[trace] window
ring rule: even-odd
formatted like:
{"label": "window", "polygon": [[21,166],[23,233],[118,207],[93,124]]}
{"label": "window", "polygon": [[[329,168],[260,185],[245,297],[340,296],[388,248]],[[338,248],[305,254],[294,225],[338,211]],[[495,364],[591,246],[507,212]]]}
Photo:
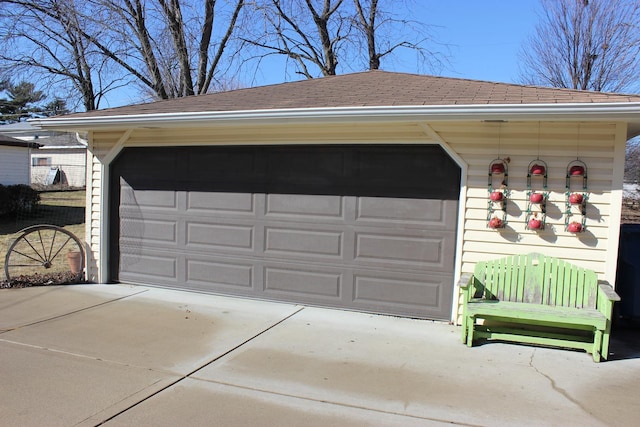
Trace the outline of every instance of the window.
{"label": "window", "polygon": [[32,166],[50,166],[51,164],[51,158],[49,157],[33,157],[32,160]]}

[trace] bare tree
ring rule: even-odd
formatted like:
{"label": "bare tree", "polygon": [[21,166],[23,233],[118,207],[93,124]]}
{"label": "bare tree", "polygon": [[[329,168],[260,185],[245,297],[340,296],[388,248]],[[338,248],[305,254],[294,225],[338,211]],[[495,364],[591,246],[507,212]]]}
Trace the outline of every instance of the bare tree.
{"label": "bare tree", "polygon": [[640,182],[640,138],[635,137],[637,138],[633,138],[627,142],[626,151],[626,156],[624,173],[624,177],[625,181],[634,182]]}
{"label": "bare tree", "polygon": [[[360,49],[359,54],[365,53],[368,60],[368,70],[379,69],[381,65],[381,59],[392,55],[399,50],[411,50],[417,55],[421,62],[433,68],[442,66],[446,59],[442,52],[430,49],[430,45],[435,44],[435,39],[430,26],[424,23],[402,17],[384,9],[380,6],[385,2],[378,0],[353,0],[355,11],[355,27],[359,33],[358,42],[364,40],[365,49]],[[407,10],[411,9],[410,3],[396,0],[393,4],[395,10]],[[440,48],[444,46],[440,44],[436,44]]]}
{"label": "bare tree", "polygon": [[257,57],[261,58],[273,55],[280,55],[295,62],[296,72],[308,78],[316,77],[315,67],[324,76],[335,75],[338,63],[338,54],[350,31],[349,22],[341,14],[339,10],[345,0],[322,0],[320,5],[316,6],[312,0],[259,0],[253,3],[255,13],[264,19],[264,26],[254,28],[252,33],[247,34],[243,39],[246,43],[259,49]]}
{"label": "bare tree", "polygon": [[[165,99],[209,92],[220,69],[233,34],[237,27],[244,4],[244,0],[233,0],[228,2],[205,0],[200,8],[179,0],[89,0],[107,11],[113,18],[103,34],[111,43],[107,45],[97,38],[91,37],[91,41],[103,54],[119,64],[155,97]],[[99,21],[106,22],[104,16]]]}
{"label": "bare tree", "polygon": [[100,100],[111,90],[134,85],[153,98],[167,98],[206,93],[215,87],[217,79],[227,82],[228,77],[222,74],[230,68],[235,50],[230,48],[233,34],[239,24],[245,0],[205,0],[199,5],[178,0],[0,0],[0,70],[29,73],[31,80],[47,79],[49,86],[72,87],[87,111],[98,108]]}
{"label": "bare tree", "polygon": [[[345,69],[380,69],[382,58],[390,56],[400,49],[411,49],[425,62],[431,65],[441,62],[444,57],[441,53],[429,50],[427,45],[434,41],[428,26],[408,19],[403,19],[382,8],[383,3],[391,5],[391,1],[379,0],[257,0],[253,3],[256,13],[263,18],[263,27],[253,27],[254,32],[244,37],[244,41],[257,49],[255,57],[261,60],[274,55],[281,56],[294,63],[296,72],[307,78],[334,75]],[[394,10],[408,11],[409,2],[393,1]]]}
{"label": "bare tree", "polygon": [[575,89],[618,92],[637,88],[640,75],[640,35],[637,25],[640,20],[640,2],[636,0],[541,0],[542,11],[539,23],[534,34],[528,39],[521,51],[521,80],[525,83]]}
{"label": "bare tree", "polygon": [[99,75],[107,69],[104,59],[97,56],[84,35],[87,29],[82,10],[78,8],[73,0],[1,0],[0,11],[0,69],[3,74],[13,76],[23,72],[31,79],[39,82],[41,86],[58,87],[60,92],[66,92],[70,89],[79,95],[80,102],[86,110],[92,110],[97,108],[102,97],[117,87],[119,81],[117,77],[107,82],[100,79]]}

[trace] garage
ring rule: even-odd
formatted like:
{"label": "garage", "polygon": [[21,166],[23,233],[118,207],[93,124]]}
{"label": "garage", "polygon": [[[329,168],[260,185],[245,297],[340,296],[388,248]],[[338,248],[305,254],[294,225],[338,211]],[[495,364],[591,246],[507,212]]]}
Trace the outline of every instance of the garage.
{"label": "garage", "polygon": [[[379,71],[378,70],[222,92],[33,120],[43,130],[83,133],[88,141],[87,167],[86,278],[90,283],[124,282],[414,317],[460,322],[457,281],[480,262],[511,254],[542,253],[594,270],[600,279],[615,283],[626,141],[640,133],[640,97]],[[583,233],[572,233],[566,221],[577,213],[567,207],[567,166],[578,158],[589,167],[588,202]],[[548,179],[545,229],[529,230],[528,165],[538,158],[547,162]],[[507,221],[501,229],[488,228],[488,218],[496,207],[487,194],[487,168],[497,156],[509,162],[509,197],[500,205]]]}
{"label": "garage", "polygon": [[460,169],[439,145],[409,146],[281,146],[126,148],[113,163],[111,171],[111,218],[118,221],[110,227],[111,279],[131,284],[148,284],[208,292],[424,318],[449,319],[452,301],[458,195],[460,190]]}

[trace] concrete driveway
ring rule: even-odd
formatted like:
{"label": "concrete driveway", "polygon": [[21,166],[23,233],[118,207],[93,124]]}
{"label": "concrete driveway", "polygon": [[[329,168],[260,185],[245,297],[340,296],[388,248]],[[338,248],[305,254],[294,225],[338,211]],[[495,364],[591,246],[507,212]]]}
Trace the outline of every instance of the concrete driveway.
{"label": "concrete driveway", "polygon": [[116,285],[82,285],[0,290],[0,424],[15,426],[382,426],[522,426],[637,426],[640,419],[640,348],[637,331],[622,331],[612,340],[613,360],[597,364],[586,353],[499,343],[484,344],[470,349],[459,342],[459,327],[440,323],[143,287]]}

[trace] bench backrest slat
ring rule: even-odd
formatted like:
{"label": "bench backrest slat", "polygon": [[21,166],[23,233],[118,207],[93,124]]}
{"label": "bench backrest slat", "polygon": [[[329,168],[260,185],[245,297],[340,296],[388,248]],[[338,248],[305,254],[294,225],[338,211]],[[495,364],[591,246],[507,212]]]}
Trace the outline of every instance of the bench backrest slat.
{"label": "bench backrest slat", "polygon": [[475,273],[476,281],[475,298],[495,299],[507,301],[581,308],[595,308],[598,282],[596,272],[582,268],[559,259],[534,253],[523,255],[516,255],[490,261],[479,262],[476,266]]}

